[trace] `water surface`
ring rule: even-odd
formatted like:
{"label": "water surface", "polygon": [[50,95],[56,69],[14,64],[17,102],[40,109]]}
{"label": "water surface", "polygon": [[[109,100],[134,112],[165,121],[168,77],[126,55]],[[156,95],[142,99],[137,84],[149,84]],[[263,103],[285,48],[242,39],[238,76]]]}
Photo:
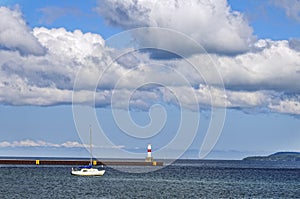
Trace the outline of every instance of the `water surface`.
{"label": "water surface", "polygon": [[[220,161],[180,160],[171,165],[157,171],[148,173],[124,173],[112,168],[106,167],[106,172],[104,176],[96,177],[82,177],[70,175],[71,167],[65,166],[26,166],[0,165],[0,194],[1,198],[300,198],[300,163],[296,162],[257,162],[235,161]],[[144,169],[141,167],[128,167],[133,170],[138,169]]]}

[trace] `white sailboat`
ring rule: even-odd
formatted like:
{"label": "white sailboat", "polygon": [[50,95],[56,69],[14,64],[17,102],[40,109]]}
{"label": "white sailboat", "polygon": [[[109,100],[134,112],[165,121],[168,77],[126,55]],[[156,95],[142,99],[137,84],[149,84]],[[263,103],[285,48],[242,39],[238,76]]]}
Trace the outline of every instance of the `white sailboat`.
{"label": "white sailboat", "polygon": [[100,169],[94,168],[93,169],[92,148],[92,137],[91,126],[90,128],[90,164],[87,166],[82,166],[78,168],[72,168],[71,174],[73,175],[84,176],[100,176],[104,175],[105,171],[104,169],[98,170]]}

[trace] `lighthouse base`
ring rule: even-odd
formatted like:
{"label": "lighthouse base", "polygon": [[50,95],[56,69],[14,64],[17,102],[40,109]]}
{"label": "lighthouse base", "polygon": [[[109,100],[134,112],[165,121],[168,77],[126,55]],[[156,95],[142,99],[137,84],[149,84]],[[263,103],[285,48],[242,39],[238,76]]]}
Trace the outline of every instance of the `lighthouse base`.
{"label": "lighthouse base", "polygon": [[145,162],[153,162],[153,157],[146,157],[145,160]]}

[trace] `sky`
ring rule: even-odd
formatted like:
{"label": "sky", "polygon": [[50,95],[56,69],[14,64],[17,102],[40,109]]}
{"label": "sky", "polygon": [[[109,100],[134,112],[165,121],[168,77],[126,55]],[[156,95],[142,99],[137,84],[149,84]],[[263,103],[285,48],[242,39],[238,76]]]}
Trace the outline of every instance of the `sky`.
{"label": "sky", "polygon": [[27,156],[84,157],[88,156],[89,136],[89,125],[92,129],[93,145],[93,155],[97,158],[145,158],[148,143],[152,144],[154,157],[175,159],[180,158],[239,159],[253,155],[266,155],[280,151],[300,151],[300,0],[292,0],[241,1],[235,0],[176,0],[152,1],[148,0],[50,1],[0,0],[0,156]]}

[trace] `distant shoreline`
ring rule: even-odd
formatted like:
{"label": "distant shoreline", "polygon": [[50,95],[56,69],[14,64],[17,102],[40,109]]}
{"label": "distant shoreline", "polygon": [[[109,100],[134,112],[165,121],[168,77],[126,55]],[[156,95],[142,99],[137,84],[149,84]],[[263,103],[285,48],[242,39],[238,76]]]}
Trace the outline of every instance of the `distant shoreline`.
{"label": "distant shoreline", "polygon": [[279,152],[272,154],[268,156],[250,156],[243,159],[245,161],[289,161],[291,162],[300,161],[300,152]]}

